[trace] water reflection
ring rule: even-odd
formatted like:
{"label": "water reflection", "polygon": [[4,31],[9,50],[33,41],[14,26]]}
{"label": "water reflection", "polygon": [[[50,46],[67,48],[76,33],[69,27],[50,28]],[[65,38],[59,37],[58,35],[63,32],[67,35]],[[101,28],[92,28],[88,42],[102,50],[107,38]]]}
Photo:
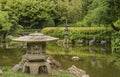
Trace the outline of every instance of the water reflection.
{"label": "water reflection", "polygon": [[102,68],[103,67],[101,62],[98,58],[97,60],[97,56],[92,56],[90,62],[91,62],[91,66],[94,67]]}
{"label": "water reflection", "polygon": [[89,46],[89,52],[92,53],[103,53],[101,54],[111,53],[111,49],[110,46],[99,46],[101,45],[97,46],[96,45],[94,46]]}
{"label": "water reflection", "polygon": [[[73,47],[69,46],[65,45],[67,46],[59,46],[55,44],[48,44],[47,47],[47,53],[51,54],[52,57],[61,63],[63,69],[66,69],[72,66],[73,65],[74,65],[80,68],[85,70],[89,73],[91,77],[119,77],[120,75],[120,71],[118,67],[116,68],[117,67],[113,64],[112,66],[108,61],[106,61],[107,59],[103,57],[98,57],[97,54],[101,54],[98,52],[100,52],[100,48],[95,48],[95,53],[90,53],[89,50],[89,46],[84,46],[86,45],[82,46],[78,45]],[[22,56],[25,52],[25,49],[17,48],[11,48],[4,50],[0,49],[0,66],[12,66],[19,62],[20,61]],[[75,55],[79,56],[81,60],[77,61],[72,61],[71,58],[73,56]]]}
{"label": "water reflection", "polygon": [[64,49],[65,55],[68,55],[69,51],[69,44],[64,44]]}
{"label": "water reflection", "polygon": [[12,66],[20,61],[22,56],[25,52],[24,53],[25,49],[13,48],[9,48],[7,49],[0,49],[0,66]]}
{"label": "water reflection", "polygon": [[107,49],[103,47],[100,47],[101,52],[103,53],[107,51]]}
{"label": "water reflection", "polygon": [[90,57],[90,62],[92,67],[97,67],[102,68],[102,65],[99,59],[97,59],[95,48],[94,46],[89,46],[89,52],[94,54],[94,55]]}
{"label": "water reflection", "polygon": [[92,52],[90,53],[95,52],[95,48],[93,46],[89,46],[89,52]]}

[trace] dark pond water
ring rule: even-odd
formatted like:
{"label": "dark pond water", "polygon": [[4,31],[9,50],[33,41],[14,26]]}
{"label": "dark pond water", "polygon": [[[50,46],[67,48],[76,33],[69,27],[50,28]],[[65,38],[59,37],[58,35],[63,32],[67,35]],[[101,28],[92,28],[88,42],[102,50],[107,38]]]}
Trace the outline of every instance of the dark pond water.
{"label": "dark pond water", "polygon": [[[100,48],[98,47],[95,48],[95,52],[89,52],[89,47],[87,46],[81,46],[79,45],[71,47],[64,46],[64,47],[61,45],[52,44],[48,44],[47,47],[47,53],[51,54],[52,57],[58,61],[59,61],[63,69],[66,69],[72,66],[73,65],[77,66],[77,67],[87,71],[88,75],[89,73],[91,77],[120,77],[120,65],[118,66],[114,64],[111,64],[111,60],[110,62],[108,58],[107,59],[108,53],[110,48],[107,49],[107,52],[101,52]],[[17,48],[13,48],[3,49],[5,50],[1,49],[0,50],[0,66],[13,66],[18,63],[21,59],[22,55],[24,54],[26,49],[21,48],[23,47],[19,47]],[[78,56],[82,59],[79,61],[72,61],[71,58],[73,56]]]}

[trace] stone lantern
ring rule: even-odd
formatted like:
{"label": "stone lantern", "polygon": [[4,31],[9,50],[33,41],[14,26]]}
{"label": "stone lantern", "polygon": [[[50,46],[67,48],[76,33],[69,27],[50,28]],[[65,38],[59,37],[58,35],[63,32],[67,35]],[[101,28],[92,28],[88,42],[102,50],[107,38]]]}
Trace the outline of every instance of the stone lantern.
{"label": "stone lantern", "polygon": [[24,36],[20,37],[16,39],[13,39],[13,41],[24,42],[28,43],[27,44],[27,49],[26,54],[23,55],[21,63],[23,63],[23,70],[22,68],[23,73],[37,74],[44,73],[50,74],[51,73],[51,69],[50,65],[47,61],[48,56],[49,57],[46,53],[46,42],[51,41],[55,41],[59,39],[54,37],[48,36],[46,36],[40,33],[36,33],[38,32],[34,33]]}
{"label": "stone lantern", "polygon": [[64,31],[64,44],[68,44],[69,40],[69,32],[67,23],[67,19],[66,22],[66,23]]}

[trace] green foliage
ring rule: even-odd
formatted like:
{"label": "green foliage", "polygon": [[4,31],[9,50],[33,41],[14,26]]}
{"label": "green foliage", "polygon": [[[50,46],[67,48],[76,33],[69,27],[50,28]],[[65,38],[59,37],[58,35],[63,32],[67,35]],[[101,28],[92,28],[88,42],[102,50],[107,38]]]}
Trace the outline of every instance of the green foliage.
{"label": "green foliage", "polygon": [[[120,18],[120,8],[119,10],[120,4],[119,6],[120,2],[119,0],[0,0],[0,9],[9,10],[10,10],[12,14],[16,17],[20,25],[23,25],[24,27],[35,28],[42,28],[48,26],[56,26],[60,24],[64,24],[66,19],[68,22],[69,23],[76,23],[77,21],[77,25],[85,26],[98,25],[104,24],[109,24],[116,21]],[[4,6],[3,6],[6,2],[8,4]],[[79,21],[81,22],[78,22]],[[107,25],[108,26],[110,25]]]}
{"label": "green foliage", "polygon": [[[98,39],[106,39],[106,40],[110,38],[111,30],[111,28],[99,27],[69,27],[69,32],[68,30],[69,35],[69,39],[71,39],[72,41],[72,39],[76,40],[83,39],[92,39],[94,37]],[[42,29],[42,31],[44,34],[52,36],[57,37],[61,39],[64,39],[64,34],[65,30],[64,32],[64,27],[50,27]]]}
{"label": "green foliage", "polygon": [[111,39],[112,45],[112,52],[115,53],[113,52],[117,53],[120,53],[119,51],[120,47],[120,38],[119,40],[120,36],[120,32],[114,32],[116,33],[112,33],[112,41]]}
{"label": "green foliage", "polygon": [[120,27],[120,19],[116,21],[115,24],[115,25],[119,25]]}
{"label": "green foliage", "polygon": [[[81,27],[96,27],[95,23],[91,25],[89,23],[89,25],[85,23],[87,22],[84,21],[78,21],[77,23],[76,21],[76,26]],[[107,26],[102,24],[98,24],[97,27],[106,27],[104,26],[108,27]]]}
{"label": "green foliage", "polygon": [[120,29],[120,19],[119,19],[115,22],[114,23],[116,28]]}
{"label": "green foliage", "polygon": [[41,29],[26,29],[28,28],[25,29],[19,34],[23,35],[27,35],[31,33],[37,32],[41,32]]}
{"label": "green foliage", "polygon": [[72,1],[68,0],[59,0],[57,1],[56,2],[56,7],[55,11],[56,9],[55,17],[55,21],[59,21],[59,23],[62,22],[60,23],[64,23],[64,22],[67,18],[68,22],[72,23],[77,21],[82,18],[80,17],[82,14],[82,4],[83,4],[82,0],[70,0]]}
{"label": "green foliage", "polygon": [[[0,30],[2,31],[13,32],[17,33],[21,31],[23,27],[17,23],[18,19],[10,10],[6,9],[7,5],[6,7],[6,2],[7,1],[3,0],[1,3],[2,8],[0,9],[3,11],[0,11]],[[9,7],[8,6],[8,8],[9,8]]]}
{"label": "green foliage", "polygon": [[46,26],[54,26],[56,25],[65,23],[64,21],[67,19],[69,23],[73,23],[81,19],[83,16],[82,17],[83,11],[83,1],[81,0],[7,0],[7,4],[6,7],[10,7],[9,8],[12,12],[19,20],[18,19],[19,24],[25,26],[23,27],[36,28],[42,28]]}
{"label": "green foliage", "polygon": [[78,21],[80,22],[76,22],[76,25],[82,27],[84,27],[83,23],[84,25],[84,22],[82,21]]}
{"label": "green foliage", "polygon": [[6,48],[6,45],[4,44],[3,43],[6,43],[6,38],[7,34],[11,33],[9,32],[14,32],[12,33],[16,32],[16,33],[21,31],[23,27],[17,23],[18,18],[11,12],[11,8],[10,10],[8,6],[6,6],[6,4],[7,0],[2,0],[0,3],[0,8],[1,6],[0,11],[0,29],[1,41],[3,45],[4,45],[3,48]]}
{"label": "green foliage", "polygon": [[[38,28],[42,28],[45,23],[45,27],[46,26],[51,25],[49,26],[53,25],[54,27],[54,22],[52,20],[52,12],[54,12],[55,5],[54,5],[53,1],[49,0],[45,1],[41,0],[8,0],[7,2],[7,6],[11,8],[13,14],[15,14],[19,20],[18,19],[19,24],[25,26],[23,27]],[[46,25],[46,21],[48,24]]]}
{"label": "green foliage", "polygon": [[111,24],[111,23],[116,21],[116,19],[117,21],[120,16],[120,8],[119,10],[120,5],[118,4],[120,4],[120,0],[92,0],[92,2],[89,6],[88,10],[89,10],[87,15],[85,16],[84,21],[85,23],[83,24],[87,25],[98,24],[96,25],[103,24]]}
{"label": "green foliage", "polygon": [[7,12],[4,12],[0,11],[0,28],[1,26],[0,30],[3,31],[9,31],[12,25],[10,22],[9,17]]}
{"label": "green foliage", "polygon": [[82,7],[82,12],[83,12],[81,16],[83,20],[84,16],[85,17],[89,10],[89,6],[91,5],[92,0],[82,0],[82,4],[83,2]]}
{"label": "green foliage", "polygon": [[120,60],[120,38],[119,40],[120,36],[120,31],[118,32],[116,32],[112,33],[111,43],[112,53],[113,58],[112,61],[115,61],[117,64]]}

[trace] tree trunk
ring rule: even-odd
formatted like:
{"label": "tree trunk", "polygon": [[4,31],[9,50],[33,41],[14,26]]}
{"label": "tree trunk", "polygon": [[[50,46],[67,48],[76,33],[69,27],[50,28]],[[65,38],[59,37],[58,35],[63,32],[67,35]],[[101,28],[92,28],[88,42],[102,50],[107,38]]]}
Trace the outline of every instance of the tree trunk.
{"label": "tree trunk", "polygon": [[6,49],[6,40],[7,32],[3,32],[1,38],[2,48]]}

